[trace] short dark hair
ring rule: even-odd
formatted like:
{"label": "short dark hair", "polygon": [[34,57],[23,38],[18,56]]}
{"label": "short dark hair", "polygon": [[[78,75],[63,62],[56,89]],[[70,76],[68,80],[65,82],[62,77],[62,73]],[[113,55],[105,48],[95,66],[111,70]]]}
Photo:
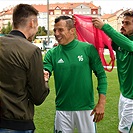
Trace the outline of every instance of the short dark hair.
{"label": "short dark hair", "polygon": [[124,18],[126,16],[133,17],[133,10],[129,10],[124,13]]}
{"label": "short dark hair", "polygon": [[55,18],[55,23],[57,23],[61,20],[65,20],[66,21],[66,25],[68,28],[69,29],[74,28],[74,23],[72,18],[68,16],[64,15],[62,16],[58,16],[60,17]]}
{"label": "short dark hair", "polygon": [[26,4],[19,4],[16,6],[15,7],[13,11],[13,27],[15,28],[19,28],[17,27],[25,25],[26,21],[27,23],[27,18],[31,16],[37,16],[38,14],[38,10],[35,9],[32,5]]}

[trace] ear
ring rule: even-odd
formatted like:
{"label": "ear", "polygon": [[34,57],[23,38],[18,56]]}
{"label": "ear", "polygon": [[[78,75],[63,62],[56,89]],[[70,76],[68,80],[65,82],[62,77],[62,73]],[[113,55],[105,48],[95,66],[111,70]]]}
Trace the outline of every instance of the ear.
{"label": "ear", "polygon": [[71,34],[74,34],[75,32],[75,28],[71,28],[70,31]]}
{"label": "ear", "polygon": [[34,26],[34,19],[31,19],[29,23],[29,25],[32,29]]}

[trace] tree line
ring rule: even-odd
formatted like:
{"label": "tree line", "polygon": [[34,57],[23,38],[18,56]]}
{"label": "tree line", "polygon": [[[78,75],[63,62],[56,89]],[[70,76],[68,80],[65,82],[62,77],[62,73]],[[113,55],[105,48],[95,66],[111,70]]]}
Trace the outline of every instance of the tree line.
{"label": "tree line", "polygon": [[[38,32],[37,32],[35,37],[38,36],[46,36],[47,35],[47,31],[44,26],[41,27],[40,25],[38,28]],[[1,30],[1,34],[6,34],[10,33],[11,29],[12,31],[12,26],[10,22],[9,21],[7,26],[2,28]],[[54,32],[50,31],[50,35],[54,34],[52,33]]]}

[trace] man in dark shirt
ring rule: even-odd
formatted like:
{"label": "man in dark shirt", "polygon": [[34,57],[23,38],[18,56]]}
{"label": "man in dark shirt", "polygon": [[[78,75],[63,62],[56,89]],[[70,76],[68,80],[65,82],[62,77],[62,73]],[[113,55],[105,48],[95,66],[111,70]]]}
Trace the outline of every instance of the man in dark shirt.
{"label": "man in dark shirt", "polygon": [[30,5],[26,4],[19,4],[14,8],[13,13],[13,29],[9,34],[5,36],[0,38],[0,114],[0,133],[34,133],[35,127],[33,120],[34,114],[34,105],[40,105],[45,99],[49,93],[49,89],[46,80],[48,80],[46,76],[44,81],[43,68],[41,50],[37,47],[30,43],[31,42],[38,29],[38,23],[37,18],[38,12],[35,8]]}

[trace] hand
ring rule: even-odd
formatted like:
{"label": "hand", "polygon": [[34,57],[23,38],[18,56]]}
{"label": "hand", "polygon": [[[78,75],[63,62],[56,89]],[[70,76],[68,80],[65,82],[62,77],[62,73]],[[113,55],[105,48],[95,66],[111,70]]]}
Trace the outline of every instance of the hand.
{"label": "hand", "polygon": [[49,72],[44,70],[44,80],[47,82],[49,79]]}
{"label": "hand", "polygon": [[104,23],[101,19],[97,17],[93,17],[92,20],[92,22],[94,26],[95,27],[99,29],[101,29],[103,27]]}
{"label": "hand", "polygon": [[98,122],[102,120],[104,116],[104,104],[102,104],[98,103],[93,110],[90,115],[92,116],[93,114],[94,116],[93,122]]}

